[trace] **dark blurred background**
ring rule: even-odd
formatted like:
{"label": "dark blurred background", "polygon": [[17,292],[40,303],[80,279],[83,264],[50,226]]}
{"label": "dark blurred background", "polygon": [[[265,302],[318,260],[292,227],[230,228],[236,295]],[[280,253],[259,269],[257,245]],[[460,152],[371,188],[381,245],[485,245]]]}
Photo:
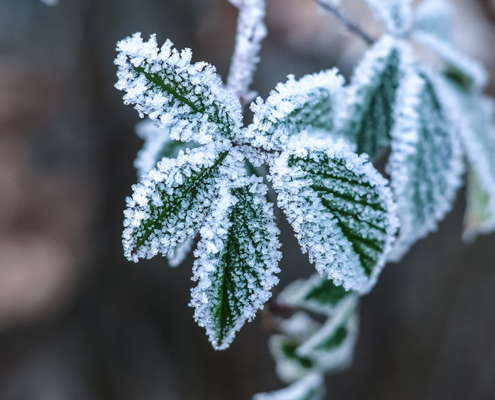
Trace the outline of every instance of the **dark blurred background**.
{"label": "dark blurred background", "polygon": [[[275,390],[283,386],[275,374],[261,315],[243,328],[229,350],[216,353],[192,318],[193,308],[188,308],[192,257],[178,268],[170,268],[164,257],[132,264],[122,256],[121,235],[125,199],[137,179],[132,163],[141,143],[132,130],[139,119],[135,111],[121,102],[122,93],[112,87],[116,81],[114,61],[116,42],[134,32],[157,33],[159,44],[170,38],[178,48],[192,47],[195,59],[212,62],[225,79],[234,43],[237,10],[225,0],[62,0],[53,8],[37,0],[0,0],[0,400],[155,400],[248,400],[255,392]],[[469,247],[461,241],[465,190],[461,190],[454,209],[440,226],[439,231],[416,245],[400,264],[387,266],[375,289],[361,301],[361,331],[352,368],[327,380],[328,399],[495,399],[495,235],[481,237]],[[289,73],[299,76],[337,65],[347,76],[366,47],[346,33],[333,17],[320,15],[311,0],[267,0],[267,22],[269,33],[261,53],[262,59],[253,87],[263,96]],[[481,59],[495,77],[495,5],[488,0],[456,0],[456,37],[464,52]],[[280,288],[298,277],[310,275],[314,270],[300,252],[289,226],[282,220],[283,259]],[[346,0],[347,9],[373,34],[380,32],[362,1]]]}

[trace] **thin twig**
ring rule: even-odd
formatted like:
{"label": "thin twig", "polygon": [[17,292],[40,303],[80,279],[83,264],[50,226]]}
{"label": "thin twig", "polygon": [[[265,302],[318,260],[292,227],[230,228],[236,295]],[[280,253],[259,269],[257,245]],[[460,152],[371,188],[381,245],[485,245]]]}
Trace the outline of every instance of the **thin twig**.
{"label": "thin twig", "polygon": [[363,31],[363,29],[346,14],[344,12],[339,6],[331,3],[327,0],[313,0],[320,6],[327,11],[331,12],[335,17],[341,21],[347,30],[355,34],[361,38],[366,44],[371,45],[375,42],[372,36]]}
{"label": "thin twig", "polygon": [[259,62],[259,52],[261,48],[261,42],[265,37],[267,33],[266,27],[264,23],[265,9],[265,0],[228,0],[239,9],[239,13],[237,29],[236,44],[227,81],[227,88],[233,91],[240,100],[242,104],[246,104],[254,98],[255,94],[249,91],[249,87],[252,82],[257,63]]}

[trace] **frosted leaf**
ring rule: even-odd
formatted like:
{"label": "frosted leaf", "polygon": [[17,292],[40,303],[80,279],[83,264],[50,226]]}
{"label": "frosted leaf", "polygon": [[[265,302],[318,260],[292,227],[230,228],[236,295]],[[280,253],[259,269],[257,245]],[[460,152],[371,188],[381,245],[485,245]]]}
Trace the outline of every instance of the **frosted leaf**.
{"label": "frosted leaf", "polygon": [[170,267],[176,267],[180,265],[187,257],[191,251],[194,243],[194,235],[185,240],[182,244],[175,247],[170,251],[167,255],[168,262]]}
{"label": "frosted leaf", "polygon": [[166,255],[176,246],[181,244],[198,230],[216,194],[215,185],[221,174],[220,169],[228,153],[228,149],[217,150],[211,142],[209,145],[179,153],[177,159],[163,159],[156,168],[142,175],[141,183],[133,186],[133,196],[127,199],[127,208],[125,214],[123,241],[125,254],[128,259],[136,261],[140,258],[150,258],[159,253]]}
{"label": "frosted leaf", "polygon": [[308,357],[299,357],[296,352],[298,347],[312,335],[321,325],[303,312],[299,312],[294,314],[291,318],[278,322],[279,329],[285,334],[271,335],[269,342],[270,351],[276,362],[276,370],[277,374],[281,380],[287,383],[291,383],[303,378],[314,372],[315,361]]}
{"label": "frosted leaf", "polygon": [[296,352],[299,357],[307,357],[314,360],[316,370],[324,372],[337,372],[349,367],[352,362],[353,358],[354,349],[358,334],[358,318],[356,313],[357,297],[349,297],[343,301],[337,309],[334,315],[326,321],[322,328],[317,331],[305,342],[298,347]]}
{"label": "frosted leaf", "polygon": [[125,104],[134,104],[141,117],[146,115],[161,127],[168,128],[172,139],[184,141],[195,141],[203,144],[212,140],[231,139],[235,137],[242,124],[241,107],[239,102],[230,91],[225,90],[213,67],[205,62],[191,64],[192,53],[188,48],[179,52],[172,48],[173,44],[168,40],[160,50],[157,46],[156,39],[153,34],[148,42],[143,42],[139,32],[117,43],[119,53],[114,63],[118,66],[117,75],[119,79],[115,87],[126,92],[123,98]]}
{"label": "frosted leaf", "polygon": [[195,254],[198,258],[194,265],[194,279],[199,283],[192,291],[192,300],[190,304],[196,308],[194,316],[199,325],[205,327],[208,335],[215,349],[225,349],[230,345],[236,333],[246,322],[252,320],[256,313],[271,296],[270,289],[279,282],[275,274],[279,272],[278,263],[280,257],[278,236],[279,231],[274,222],[273,206],[265,201],[267,189],[260,178],[252,177],[248,178],[244,175],[219,182],[219,194],[200,232],[201,238]]}
{"label": "frosted leaf", "polygon": [[468,174],[467,197],[467,206],[464,218],[464,228],[463,239],[468,243],[472,242],[478,234],[487,234],[493,232],[495,229],[495,215],[494,198],[493,193],[488,192],[484,187],[475,171],[471,168]]}
{"label": "frosted leaf", "polygon": [[338,123],[338,131],[357,144],[357,154],[366,153],[371,159],[380,154],[390,143],[390,134],[394,121],[394,111],[397,89],[403,77],[404,71],[412,61],[412,52],[408,45],[394,39],[389,36],[385,36],[365,53],[364,58],[356,68],[351,79],[351,83],[346,89],[347,94],[345,105],[339,114]]}
{"label": "frosted leaf", "polygon": [[145,140],[143,147],[139,152],[134,164],[138,172],[138,176],[156,167],[157,163],[165,157],[170,158],[176,158],[181,150],[184,151],[188,148],[193,148],[198,146],[194,142],[187,143],[170,139],[169,129],[158,127],[150,120],[146,119],[136,125],[136,132],[139,137]]}
{"label": "frosted leaf", "polygon": [[396,35],[404,35],[412,25],[412,17],[411,0],[365,0],[374,14],[376,18],[384,24],[389,33]]}
{"label": "frosted leaf", "polygon": [[277,301],[279,304],[295,308],[301,308],[310,311],[327,315],[332,315],[340,303],[346,298],[350,296],[356,296],[356,294],[350,291],[346,291],[342,286],[336,286],[331,279],[323,278],[317,273],[308,279],[301,279],[294,282],[285,288],[278,296]]}
{"label": "frosted leaf", "polygon": [[489,233],[495,229],[495,102],[491,99],[472,92],[467,91],[454,82],[449,82],[447,86],[450,90],[449,94],[455,101],[456,108],[455,112],[459,117],[459,127],[460,135],[471,170],[469,176],[467,214],[466,212],[464,239],[468,241],[473,240],[478,233]]}
{"label": "frosted leaf", "polygon": [[315,263],[320,274],[333,280],[336,285],[343,285],[346,290],[352,289],[364,293],[368,292],[374,284],[384,264],[392,243],[397,226],[391,192],[387,186],[387,182],[369,163],[366,155],[358,156],[350,151],[342,141],[334,143],[330,140],[323,141],[303,136],[300,141],[291,142],[287,149],[281,153],[280,157],[273,159],[270,165],[271,179],[275,190],[278,194],[278,205],[286,214],[289,222],[293,227],[303,252],[309,252],[310,261]]}
{"label": "frosted leaf", "polygon": [[314,373],[297,382],[294,383],[288,387],[274,392],[266,393],[260,393],[254,396],[252,400],[323,400],[325,393],[323,376],[318,373]]}
{"label": "frosted leaf", "polygon": [[261,48],[261,42],[265,37],[267,33],[266,27],[264,23],[265,11],[265,0],[228,0],[239,9],[235,50],[232,58],[229,75],[227,81],[227,88],[233,91],[235,96],[245,102],[252,100],[256,95],[256,93],[249,93],[249,87],[252,81],[256,66],[260,59],[258,54]]}
{"label": "frosted leaf", "polygon": [[260,147],[265,150],[280,150],[284,148],[292,136],[299,134],[301,130],[322,131],[327,133],[333,130],[334,124],[334,111],[338,102],[342,100],[342,86],[344,81],[335,68],[311,75],[307,75],[297,82],[292,74],[288,76],[288,81],[277,85],[265,102],[259,97],[250,107],[254,114],[253,122],[245,132],[243,140],[248,140],[254,147]]}
{"label": "frosted leaf", "polygon": [[455,108],[445,87],[439,79],[431,74],[419,73],[411,68],[408,78],[399,90],[398,97],[399,105],[396,116],[396,123],[392,132],[392,148],[387,169],[391,177],[391,184],[397,206],[397,212],[400,222],[400,231],[394,249],[390,255],[390,261],[398,261],[416,241],[424,237],[430,232],[436,230],[439,222],[451,208],[457,190],[460,185],[463,166]]}
{"label": "frosted leaf", "polygon": [[441,57],[448,66],[457,71],[458,74],[462,74],[464,80],[469,81],[470,85],[479,88],[486,86],[488,79],[488,73],[481,64],[458,51],[454,46],[438,38],[437,36],[420,31],[413,32],[412,38],[417,42],[430,48]]}
{"label": "frosted leaf", "polygon": [[414,31],[427,33],[447,43],[453,43],[453,32],[452,28],[453,24],[453,10],[451,4],[445,0],[424,0],[417,8],[414,13]]}

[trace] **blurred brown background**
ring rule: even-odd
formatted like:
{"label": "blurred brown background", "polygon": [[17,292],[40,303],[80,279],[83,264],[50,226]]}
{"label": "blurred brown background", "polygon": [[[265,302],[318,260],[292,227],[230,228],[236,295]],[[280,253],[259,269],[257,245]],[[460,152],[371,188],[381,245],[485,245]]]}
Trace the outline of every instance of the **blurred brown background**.
{"label": "blurred brown background", "polygon": [[[37,0],[0,0],[0,400],[155,400],[244,400],[259,392],[283,387],[275,374],[260,316],[241,330],[229,351],[214,352],[203,331],[192,319],[193,309],[188,307],[192,258],[176,269],[169,268],[164,257],[134,264],[123,258],[120,238],[126,197],[137,179],[133,161],[141,143],[133,132],[138,113],[122,104],[121,93],[112,87],[115,81],[115,42],[135,32],[157,33],[159,44],[170,38],[178,48],[192,47],[195,59],[210,61],[225,78],[234,42],[236,10],[225,0],[61,0],[57,7],[49,7]],[[375,290],[363,299],[361,309],[361,332],[352,369],[327,379],[328,399],[495,399],[495,235],[482,237],[468,247],[461,240],[465,191],[461,190],[455,207],[434,235],[416,245],[400,264],[387,266]],[[298,76],[337,65],[347,76],[366,47],[347,33],[332,17],[319,14],[311,0],[267,0],[269,33],[263,47],[261,64],[253,86],[263,97],[290,72]],[[456,0],[456,38],[467,53],[482,60],[495,77],[495,5],[488,0]],[[299,251],[288,224],[282,222],[283,257],[280,287],[298,277],[311,275],[313,268]],[[374,34],[380,30],[360,0],[346,0],[347,9]]]}

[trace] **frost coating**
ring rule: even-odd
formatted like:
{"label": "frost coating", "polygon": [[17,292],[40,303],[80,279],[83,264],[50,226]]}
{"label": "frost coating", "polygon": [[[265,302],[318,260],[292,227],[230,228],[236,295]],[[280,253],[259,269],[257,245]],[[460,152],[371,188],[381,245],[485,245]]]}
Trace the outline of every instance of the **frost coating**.
{"label": "frost coating", "polygon": [[260,393],[254,396],[252,400],[323,400],[325,393],[323,376],[318,373],[314,373],[282,390],[269,393]]}
{"label": "frost coating", "polygon": [[399,91],[399,105],[396,117],[396,123],[392,132],[392,150],[387,169],[391,176],[391,184],[397,206],[397,212],[400,222],[400,232],[390,257],[390,261],[399,261],[414,243],[436,229],[438,223],[452,207],[456,192],[461,183],[463,168],[461,149],[458,137],[458,124],[454,107],[445,88],[438,79],[431,74],[419,73],[412,69],[407,79]]}
{"label": "frost coating", "polygon": [[292,283],[283,290],[277,298],[277,302],[282,305],[300,309],[300,308],[327,315],[332,315],[340,303],[345,298],[349,296],[356,296],[356,294],[350,291],[346,291],[342,286],[337,286],[333,284],[332,280],[325,277],[322,278],[319,274],[315,274],[308,279],[301,279]]}
{"label": "frost coating", "polygon": [[259,61],[259,52],[261,48],[261,42],[265,37],[267,33],[266,27],[264,23],[265,9],[265,0],[228,0],[239,9],[236,42],[236,47],[232,58],[229,75],[227,81],[227,88],[233,91],[234,95],[245,102],[250,101],[256,94],[249,91],[249,87],[252,81],[256,66]]}
{"label": "frost coating", "polygon": [[186,258],[190,252],[194,243],[194,238],[195,237],[191,236],[184,241],[181,245],[177,246],[170,251],[167,255],[168,262],[170,267],[176,267],[180,265]]}
{"label": "frost coating", "polygon": [[322,371],[331,371],[335,372],[340,371],[350,366],[353,360],[353,353],[358,334],[358,318],[356,312],[357,303],[358,299],[356,295],[345,299],[341,302],[334,315],[328,319],[326,323],[306,341],[297,348],[296,352],[299,357],[310,357],[314,360],[316,369]]}
{"label": "frost coating", "polygon": [[188,148],[192,148],[198,146],[193,143],[186,143],[170,139],[169,130],[166,128],[157,127],[153,122],[148,119],[136,124],[136,132],[139,137],[145,140],[143,147],[139,152],[134,164],[140,177],[143,172],[147,172],[155,167],[160,160],[164,157],[172,158],[176,158],[180,150],[184,151]]}
{"label": "frost coating", "polygon": [[265,201],[267,189],[260,178],[243,176],[231,176],[231,178],[218,183],[219,193],[205,222],[200,231],[201,239],[195,254],[198,258],[194,265],[194,280],[198,281],[198,286],[192,290],[192,300],[190,304],[196,308],[194,316],[199,325],[205,327],[211,342],[216,349],[226,349],[234,338],[235,334],[244,324],[246,320],[251,321],[256,313],[271,296],[270,289],[279,282],[275,274],[279,272],[278,263],[280,257],[278,236],[279,231],[274,222],[273,206]]}
{"label": "frost coating", "polygon": [[417,8],[414,13],[414,31],[420,32],[420,31],[433,36],[447,43],[453,43],[453,37],[452,29],[453,21],[453,10],[451,4],[444,0],[424,0]]}
{"label": "frost coating", "polygon": [[179,52],[172,48],[173,44],[169,40],[158,50],[155,35],[151,35],[149,42],[143,42],[139,32],[132,36],[119,42],[117,46],[118,55],[114,63],[119,67],[117,74],[119,80],[115,87],[126,92],[123,98],[125,104],[134,104],[141,117],[147,114],[150,119],[162,127],[170,129],[170,137],[175,140],[194,141],[204,144],[214,139],[220,140],[224,138],[231,139],[235,137],[241,126],[242,121],[240,104],[230,91],[225,90],[213,67],[205,62],[191,64],[192,53],[189,48]]}
{"label": "frost coating", "polygon": [[342,100],[342,86],[344,81],[335,68],[314,74],[305,76],[297,82],[293,76],[289,74],[287,83],[279,83],[266,100],[258,98],[250,107],[254,114],[253,121],[244,134],[243,140],[248,141],[252,146],[261,148],[265,150],[282,150],[287,144],[291,137],[298,134],[301,130],[322,131],[328,133],[333,130],[334,111],[338,102]]}
{"label": "frost coating", "polygon": [[127,208],[124,213],[125,217],[123,237],[124,251],[127,258],[136,262],[140,258],[151,258],[159,253],[166,254],[170,252],[172,248],[182,243],[199,229],[198,225],[203,221],[216,193],[215,186],[216,179],[220,176],[220,167],[227,154],[227,148],[220,152],[212,143],[207,146],[180,153],[177,159],[163,159],[156,168],[142,175],[141,183],[133,185],[134,196],[127,198]]}
{"label": "frost coating", "polygon": [[481,64],[458,51],[448,43],[443,41],[435,36],[419,31],[415,31],[412,36],[415,41],[428,47],[434,51],[444,60],[446,64],[455,68],[471,80],[473,85],[479,88],[483,88],[488,83],[488,74]]}
{"label": "frost coating", "polygon": [[470,93],[454,83],[449,83],[448,87],[450,96],[455,99],[456,113],[459,117],[459,130],[464,149],[472,170],[469,175],[471,181],[468,184],[468,211],[466,215],[466,228],[463,236],[465,240],[470,241],[474,239],[478,233],[489,233],[495,229],[495,104],[493,100],[474,93]]}
{"label": "frost coating", "polygon": [[390,134],[394,121],[394,111],[397,89],[404,77],[404,71],[414,61],[411,48],[407,44],[389,36],[385,36],[367,51],[363,59],[353,72],[350,85],[346,89],[346,99],[345,104],[338,116],[338,131],[357,144],[357,154],[366,153],[371,159],[380,154],[390,143]]}
{"label": "frost coating", "polygon": [[269,347],[273,357],[276,362],[276,370],[277,374],[281,380],[287,383],[291,383],[301,379],[313,373],[315,364],[313,359],[309,357],[301,357],[297,355],[297,348],[321,327],[321,324],[315,321],[303,312],[297,312],[290,319],[279,321],[278,325],[283,334],[271,335],[269,343]]}
{"label": "frost coating", "polygon": [[411,0],[366,0],[367,3],[377,19],[383,22],[390,34],[399,35],[405,34],[412,24],[411,18],[412,20]]}
{"label": "frost coating", "polygon": [[342,141],[334,143],[330,140],[323,141],[308,137],[302,136],[300,140],[291,142],[278,158],[273,158],[270,167],[271,179],[275,190],[278,194],[278,205],[285,211],[289,222],[293,227],[303,252],[309,252],[310,261],[314,262],[319,273],[333,280],[336,285],[343,285],[346,290],[352,289],[362,293],[368,292],[373,286],[384,264],[394,238],[397,225],[391,193],[386,181],[369,163],[366,155],[358,156],[350,151]]}

